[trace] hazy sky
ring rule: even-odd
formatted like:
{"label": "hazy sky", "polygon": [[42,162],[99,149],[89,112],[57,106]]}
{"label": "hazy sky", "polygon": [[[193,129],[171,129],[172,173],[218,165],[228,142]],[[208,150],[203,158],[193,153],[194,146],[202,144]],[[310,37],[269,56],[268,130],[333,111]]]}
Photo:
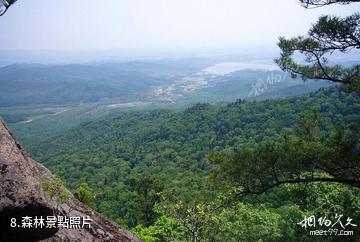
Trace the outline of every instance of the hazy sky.
{"label": "hazy sky", "polygon": [[306,32],[312,22],[316,20],[319,15],[329,13],[340,15],[348,15],[360,9],[359,3],[343,7],[339,5],[311,10],[306,10],[301,7],[296,0],[205,0],[64,0],[19,0],[4,17],[0,17],[0,49],[67,49],[71,50],[80,49],[157,48],[163,48],[216,47],[221,48],[255,46],[263,45],[267,46],[275,44],[279,35],[292,36]]}

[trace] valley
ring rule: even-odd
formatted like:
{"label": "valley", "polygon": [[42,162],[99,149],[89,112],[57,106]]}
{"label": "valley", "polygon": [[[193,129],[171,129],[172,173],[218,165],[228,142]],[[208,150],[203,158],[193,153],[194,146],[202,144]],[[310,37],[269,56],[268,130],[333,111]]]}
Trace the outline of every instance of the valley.
{"label": "valley", "polygon": [[270,1],[172,0],[100,1],[92,0],[44,1],[0,0],[0,242],[74,241],[83,242],[360,242],[360,23],[359,0],[286,0]]}
{"label": "valley", "polygon": [[[60,65],[56,66],[38,65],[14,65],[0,68],[0,86],[0,115],[14,131],[25,146],[44,139],[50,136],[55,136],[83,122],[87,122],[111,115],[115,115],[122,112],[166,109],[183,110],[197,103],[225,104],[237,99],[252,100],[258,100],[300,95],[312,92],[329,85],[326,81],[310,82],[304,82],[300,79],[294,79],[279,70],[272,64],[256,64],[256,61],[249,63],[211,59],[179,59],[177,60],[159,60],[145,62],[141,61],[114,63],[104,63],[96,65]],[[261,60],[260,63],[269,63]]]}
{"label": "valley", "polygon": [[[64,109],[84,106],[89,106],[90,110],[86,111],[87,115],[103,110],[127,109],[141,107],[155,108],[164,107],[185,107],[200,102],[228,102],[238,98],[247,99],[259,99],[268,98],[282,90],[293,87],[305,90],[297,94],[302,94],[310,92],[327,85],[324,81],[317,83],[305,83],[301,80],[294,80],[284,73],[278,70],[276,66],[268,64],[256,64],[237,62],[216,62],[216,60],[198,59],[192,60],[167,60],[147,62],[110,63],[91,66],[87,65],[50,66],[42,65],[14,65],[0,68],[1,79],[0,100],[0,115],[10,124],[27,124],[32,121],[48,117],[48,115],[59,115]],[[285,90],[280,96],[287,97]],[[16,95],[11,94],[16,90]],[[289,95],[297,95],[296,92]]]}

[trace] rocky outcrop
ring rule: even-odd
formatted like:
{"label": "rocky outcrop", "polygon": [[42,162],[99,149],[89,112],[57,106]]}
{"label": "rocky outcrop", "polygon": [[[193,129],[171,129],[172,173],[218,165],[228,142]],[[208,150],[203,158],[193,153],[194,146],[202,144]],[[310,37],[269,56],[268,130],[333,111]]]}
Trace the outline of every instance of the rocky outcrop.
{"label": "rocky outcrop", "polygon": [[[21,222],[23,217],[29,216],[33,217],[39,215],[46,217],[54,215],[54,207],[51,200],[43,192],[40,180],[36,178],[36,164],[28,158],[25,152],[14,138],[5,125],[1,121],[0,126],[0,226],[1,230],[0,237],[1,241],[20,240],[25,241],[29,240],[34,241],[41,239],[47,238],[57,233],[58,229],[48,229],[36,230],[29,228],[21,228]],[[12,226],[11,219],[16,219]]]}
{"label": "rocky outcrop", "polygon": [[[125,242],[129,241],[139,242],[138,238],[115,223],[105,218],[100,214],[78,201],[71,194],[69,199],[63,204],[56,204],[43,190],[42,182],[53,179],[53,175],[43,166],[30,158],[2,121],[0,121],[0,231],[0,241],[63,241],[108,241]],[[90,225],[83,228],[59,229],[58,227],[48,228],[35,228],[33,222],[31,228],[24,228],[23,223],[25,217],[33,218],[47,218],[51,216],[69,218],[73,217],[80,218],[90,218]]]}

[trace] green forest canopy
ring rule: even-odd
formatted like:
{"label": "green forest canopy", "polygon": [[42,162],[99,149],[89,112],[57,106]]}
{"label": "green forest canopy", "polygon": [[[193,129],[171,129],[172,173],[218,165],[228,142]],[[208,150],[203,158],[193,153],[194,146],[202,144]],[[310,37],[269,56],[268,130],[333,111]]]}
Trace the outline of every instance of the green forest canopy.
{"label": "green forest canopy", "polygon": [[[293,177],[291,172],[298,174],[300,178],[312,177],[331,178],[331,174],[319,169],[311,169],[304,163],[288,165],[286,158],[296,155],[303,157],[319,154],[319,159],[327,156],[330,149],[346,157],[348,144],[359,151],[358,133],[352,127],[360,124],[360,113],[359,98],[356,94],[347,94],[335,88],[321,90],[308,96],[274,100],[245,102],[240,100],[225,106],[199,104],[181,112],[165,110],[125,113],[96,122],[85,123],[59,136],[32,146],[31,151],[35,157],[63,179],[67,186],[73,189],[85,182],[96,194],[95,203],[96,209],[117,222],[132,228],[141,236],[149,236],[157,241],[162,241],[162,237],[174,239],[197,234],[208,240],[220,236],[237,237],[245,234],[232,234],[231,226],[253,227],[256,221],[247,220],[244,224],[236,225],[235,221],[250,215],[240,211],[248,211],[254,216],[260,216],[259,212],[268,213],[261,225],[246,241],[256,241],[252,239],[269,239],[269,241],[291,240],[307,234],[296,225],[295,220],[301,220],[304,214],[313,213],[322,215],[334,216],[333,212],[347,214],[354,219],[358,218],[359,190],[347,186],[316,183],[310,186],[294,185],[283,185],[258,197],[243,197],[242,193],[248,189],[256,192],[263,181],[273,185],[274,177],[268,175],[270,165],[256,162],[271,161],[271,157],[278,155],[285,156],[278,168],[285,177]],[[190,218],[196,221],[212,220],[189,229],[180,221],[189,221]],[[358,152],[349,158],[349,165],[358,158]],[[226,232],[214,228],[226,229],[218,226],[226,222],[228,226]],[[246,183],[252,178],[262,178],[250,184]],[[227,215],[235,211],[238,218],[232,218]],[[309,118],[315,115],[315,119],[301,118],[301,114]],[[267,169],[256,170],[258,165]],[[189,209],[199,212],[187,213]],[[206,218],[202,217],[204,214],[211,215]],[[169,225],[172,229],[166,233]],[[210,229],[215,234],[208,234]],[[223,209],[212,209],[219,206]],[[335,130],[343,130],[340,134]],[[329,199],[326,203],[322,199]]]}

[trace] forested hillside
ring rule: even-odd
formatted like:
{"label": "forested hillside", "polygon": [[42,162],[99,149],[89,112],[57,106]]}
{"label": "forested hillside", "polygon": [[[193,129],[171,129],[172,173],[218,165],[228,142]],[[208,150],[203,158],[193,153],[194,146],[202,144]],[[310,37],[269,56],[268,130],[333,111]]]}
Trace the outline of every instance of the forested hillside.
{"label": "forested hillside", "polygon": [[173,0],[103,1],[43,1],[34,5],[32,1],[0,0],[0,179],[0,241],[41,240],[52,237],[63,241],[221,242],[360,242],[360,0],[285,0],[269,1]]}
{"label": "forested hillside", "polygon": [[[94,64],[53,65],[19,64],[0,68],[0,116],[9,125],[20,139],[25,147],[47,137],[56,135],[76,126],[82,121],[92,121],[111,113],[116,113],[127,111],[155,110],[161,108],[182,110],[197,103],[207,102],[214,104],[231,102],[239,98],[247,100],[261,100],[273,98],[281,98],[306,94],[331,85],[328,81],[305,82],[299,78],[294,79],[288,74],[276,69],[273,65],[260,65],[237,62],[218,62],[224,60],[218,59],[173,59],[145,61],[121,62]],[[269,68],[269,70],[256,68]]]}
{"label": "forested hillside", "polygon": [[[246,101],[240,100],[224,106],[205,104],[199,104],[180,112],[167,110],[158,110],[146,112],[126,112],[94,122],[87,122],[69,131],[38,144],[32,144],[29,149],[33,156],[62,178],[66,185],[74,190],[84,183],[96,194],[92,206],[110,218],[133,229],[139,236],[147,241],[180,241],[184,238],[194,238],[212,241],[257,241],[261,239],[267,241],[321,241],[326,238],[330,241],[358,241],[360,238],[357,230],[354,237],[311,237],[297,223],[301,221],[305,215],[332,216],[336,213],[351,217],[355,220],[360,219],[360,194],[358,190],[344,185],[337,184],[317,183],[310,185],[297,184],[280,186],[258,196],[245,196],[241,186],[237,184],[237,170],[226,170],[226,165],[232,162],[225,160],[220,161],[216,158],[220,153],[222,157],[230,156],[256,144],[277,142],[285,135],[297,136],[299,128],[315,114],[322,119],[319,131],[328,138],[335,129],[349,130],[351,125],[360,123],[360,101],[358,95],[345,93],[335,88],[321,90],[310,95],[283,99],[258,101]],[[248,178],[257,174],[247,174]],[[358,138],[354,144],[359,145]]]}

